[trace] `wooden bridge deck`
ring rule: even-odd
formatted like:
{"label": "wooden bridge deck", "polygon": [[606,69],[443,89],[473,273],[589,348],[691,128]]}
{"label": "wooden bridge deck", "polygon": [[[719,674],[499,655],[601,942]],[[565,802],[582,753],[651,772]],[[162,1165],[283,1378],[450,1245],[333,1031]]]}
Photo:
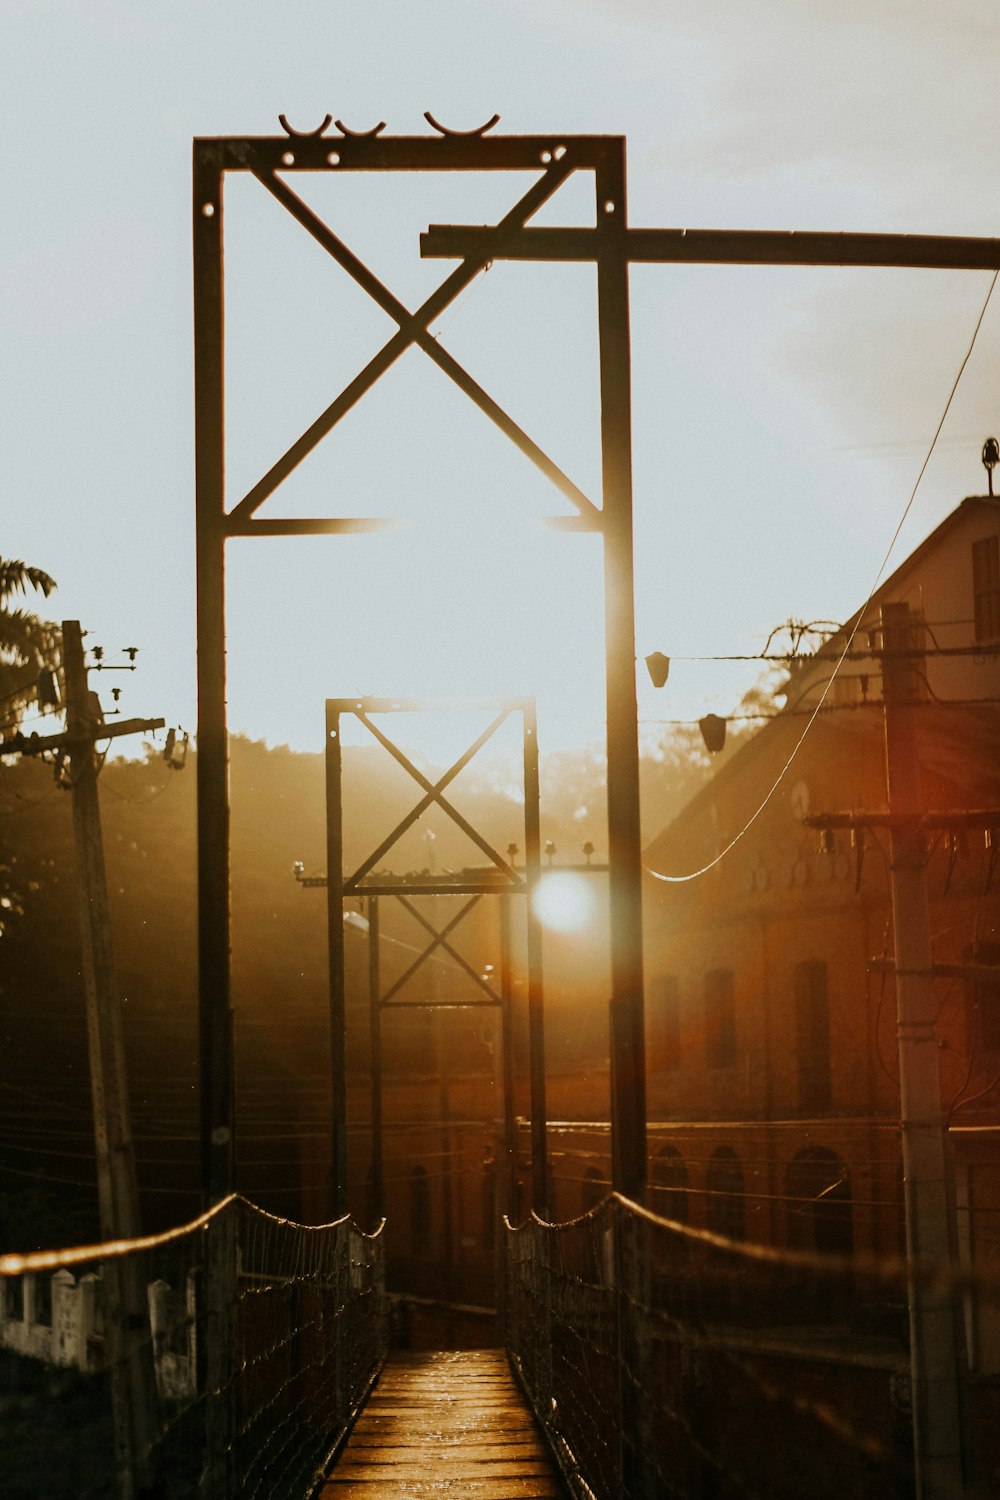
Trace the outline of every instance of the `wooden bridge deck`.
{"label": "wooden bridge deck", "polygon": [[415,1500],[451,1495],[466,1500],[559,1500],[566,1495],[532,1415],[514,1381],[502,1350],[396,1353],[389,1360],[336,1465],[320,1490],[320,1500]]}

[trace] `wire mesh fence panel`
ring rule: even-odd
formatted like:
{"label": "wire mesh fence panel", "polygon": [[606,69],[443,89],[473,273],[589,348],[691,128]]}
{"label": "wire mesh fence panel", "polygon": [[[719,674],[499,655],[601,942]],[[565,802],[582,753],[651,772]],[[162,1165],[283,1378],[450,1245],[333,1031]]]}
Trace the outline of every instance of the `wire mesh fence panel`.
{"label": "wire mesh fence panel", "polygon": [[[512,1360],[575,1496],[591,1500],[643,1500],[674,1496],[689,1500],[780,1500],[907,1497],[914,1495],[912,1393],[907,1314],[908,1270],[905,1262],[789,1252],[734,1241],[663,1219],[614,1194],[577,1221],[553,1226],[534,1219],[508,1234],[508,1342]],[[919,1282],[943,1281],[957,1321],[969,1291],[997,1306],[997,1283],[919,1266],[910,1273]],[[963,1494],[972,1498],[997,1492],[985,1433],[969,1428]],[[965,1397],[979,1429],[1000,1419],[1000,1391],[967,1381]]]}
{"label": "wire mesh fence panel", "polygon": [[510,1236],[508,1282],[508,1344],[521,1380],[568,1476],[585,1481],[596,1494],[614,1494],[618,1472],[620,1439],[615,1292],[607,1269],[609,1219],[606,1203],[568,1225],[547,1226],[533,1219]]}
{"label": "wire mesh fence panel", "polygon": [[[365,1235],[349,1220],[312,1228],[275,1218],[236,1196],[194,1224],[148,1240],[36,1256],[0,1258],[0,1366],[8,1394],[2,1413],[18,1444],[18,1489],[3,1489],[14,1500],[36,1497],[138,1495],[145,1489],[172,1500],[202,1496],[306,1500],[382,1367],[386,1351],[382,1235]],[[62,1399],[74,1400],[88,1429],[85,1460],[47,1437],[54,1380],[62,1383]],[[142,1286],[145,1316],[129,1312],[121,1290],[127,1275]],[[40,1283],[50,1292],[51,1311],[37,1294]]]}
{"label": "wire mesh fence panel", "polygon": [[236,1267],[234,1396],[237,1418],[234,1427],[235,1468],[241,1497],[298,1497],[309,1493],[369,1388],[384,1358],[380,1241],[364,1236],[348,1221],[312,1230],[278,1221],[241,1204]]}

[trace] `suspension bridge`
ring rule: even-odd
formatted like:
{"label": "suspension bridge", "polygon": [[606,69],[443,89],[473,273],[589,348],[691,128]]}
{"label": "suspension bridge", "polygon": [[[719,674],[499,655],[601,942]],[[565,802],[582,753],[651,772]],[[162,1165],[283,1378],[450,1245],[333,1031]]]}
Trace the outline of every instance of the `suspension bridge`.
{"label": "suspension bridge", "polygon": [[[653,1214],[640,1204],[647,1177],[637,712],[636,708],[628,276],[630,263],[929,267],[995,271],[1000,264],[1000,240],[945,237],[632,228],[627,221],[623,137],[490,135],[498,116],[472,131],[449,130],[428,113],[428,138],[351,130],[338,120],[279,136],[197,139],[193,183],[198,604],[198,854],[202,1144],[207,1214],[160,1235],[0,1258],[0,1344],[12,1441],[4,1452],[4,1493],[26,1500],[86,1494],[130,1500],[290,1500],[357,1495],[573,1496],[573,1500],[792,1500],[983,1497],[1000,1492],[995,1387],[967,1384],[962,1475],[915,1439],[911,1391],[933,1395],[905,1314],[915,1292],[947,1324],[973,1326],[969,1306],[997,1300],[997,1282],[907,1260],[795,1253],[708,1232]],[[428,357],[571,505],[550,520],[558,529],[600,534],[604,550],[611,987],[611,1111],[615,1191],[574,1221],[503,1223],[496,1289],[496,1348],[485,1351],[405,1351],[385,1271],[392,1222],[366,1234],[346,1215],[316,1227],[276,1218],[236,1194],[230,954],[230,861],[224,581],[226,541],[387,530],[398,518],[259,513],[281,484],[411,346]],[[223,190],[226,175],[252,178],[399,329],[242,497],[226,489]],[[596,273],[602,481],[592,500],[440,344],[434,322],[496,259],[591,263]],[[495,225],[432,225],[419,243],[422,256],[460,261],[416,311],[406,307],[289,184],[304,174],[445,172],[530,174],[532,181]],[[347,1203],[343,902],[383,858],[395,834],[345,881],[339,823],[340,715],[373,705],[327,700],[327,751],[334,1211]],[[540,942],[527,901],[533,1202],[544,1216],[548,1200]],[[463,821],[461,825],[507,881],[500,898],[530,895],[539,875],[538,766],[533,711],[523,702],[526,872],[522,875]],[[574,174],[594,188],[592,226],[527,227]],[[397,833],[441,796],[480,741],[435,785],[397,753],[424,795]],[[495,880],[465,886],[467,894],[499,893]],[[470,971],[490,1005],[506,1001]],[[401,894],[368,882],[368,896]]]}
{"label": "suspension bridge", "polygon": [[[568,1223],[507,1225],[498,1276],[496,1347],[470,1350],[406,1349],[397,1299],[385,1290],[385,1247],[391,1224],[365,1234],[348,1218],[318,1227],[294,1225],[234,1195],[191,1224],[140,1240],[0,1258],[0,1353],[17,1364],[70,1382],[89,1430],[87,1494],[228,1500],[345,1500],[348,1496],[617,1497],[880,1497],[913,1494],[904,1262],[794,1253],[732,1240],[665,1219],[613,1193],[587,1214]],[[68,1394],[50,1379],[20,1386],[25,1432],[35,1433],[35,1479],[11,1495],[79,1493],[51,1435]],[[989,1422],[972,1412],[978,1472],[990,1473]],[[122,1292],[131,1277],[143,1290],[141,1314]],[[968,1288],[953,1280],[944,1293],[959,1300]],[[997,1289],[980,1282],[976,1295],[994,1297]]]}

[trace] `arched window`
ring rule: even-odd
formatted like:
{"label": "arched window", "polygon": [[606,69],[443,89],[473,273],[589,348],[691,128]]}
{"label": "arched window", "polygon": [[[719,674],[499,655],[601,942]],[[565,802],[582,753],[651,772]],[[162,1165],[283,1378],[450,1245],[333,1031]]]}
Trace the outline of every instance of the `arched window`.
{"label": "arched window", "polygon": [[410,1252],[415,1257],[428,1255],[431,1247],[431,1205],[430,1184],[426,1168],[418,1164],[411,1171],[409,1186]]}
{"label": "arched window", "polygon": [[834,1151],[820,1147],[810,1147],[799,1152],[790,1163],[785,1174],[785,1189],[789,1245],[795,1248],[826,1253],[850,1254],[853,1250],[853,1215],[851,1180],[846,1164]]}
{"label": "arched window", "polygon": [[714,1232],[732,1239],[742,1239],[745,1235],[745,1186],[743,1169],[737,1154],[730,1147],[720,1147],[713,1154],[709,1162],[707,1177],[707,1211],[708,1227]]}
{"label": "arched window", "polygon": [[607,1193],[608,1185],[600,1170],[593,1165],[586,1169],[583,1181],[582,1202],[582,1211],[585,1213],[599,1205]]}
{"label": "arched window", "polygon": [[676,1149],[668,1145],[660,1148],[652,1160],[652,1208],[664,1217],[682,1223],[687,1223],[689,1215],[688,1200],[688,1174],[682,1157]]}

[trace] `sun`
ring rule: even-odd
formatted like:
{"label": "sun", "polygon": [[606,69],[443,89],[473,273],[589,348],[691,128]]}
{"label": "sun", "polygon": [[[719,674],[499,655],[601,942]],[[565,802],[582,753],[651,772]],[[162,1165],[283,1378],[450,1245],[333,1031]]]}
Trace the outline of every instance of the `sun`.
{"label": "sun", "polygon": [[581,930],[593,920],[596,910],[596,903],[592,878],[566,871],[557,871],[544,874],[536,890],[533,903],[536,915],[545,927],[557,932],[573,932]]}

